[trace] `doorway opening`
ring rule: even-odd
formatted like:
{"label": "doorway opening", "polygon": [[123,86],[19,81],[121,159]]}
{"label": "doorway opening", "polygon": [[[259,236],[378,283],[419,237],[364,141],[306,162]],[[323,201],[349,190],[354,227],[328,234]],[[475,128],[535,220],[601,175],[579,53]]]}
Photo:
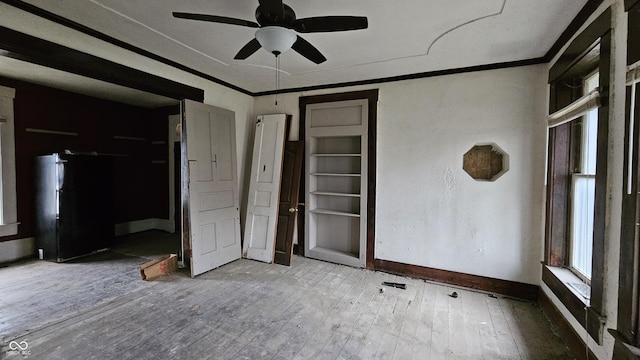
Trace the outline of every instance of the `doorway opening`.
{"label": "doorway opening", "polygon": [[[362,91],[314,96],[301,97],[299,101],[300,113],[300,139],[307,141],[306,129],[312,119],[307,119],[307,111],[309,106],[325,103],[336,103],[362,100],[366,101],[367,123],[366,129],[362,135],[366,138],[366,147],[362,151],[367,155],[362,157],[365,163],[360,164],[362,171],[366,176],[366,184],[362,185],[366,190],[366,206],[360,211],[366,215],[361,218],[365,219],[364,228],[364,258],[364,268],[374,269],[375,221],[376,179],[376,141],[378,89]],[[301,219],[298,229],[298,245],[295,250],[295,254],[306,256],[306,251],[309,247],[309,239],[307,235],[309,231],[309,218],[312,209],[322,212],[322,209],[313,209],[311,204],[306,203],[301,207],[305,214]],[[303,180],[299,196],[303,199],[313,199],[310,195],[311,191],[318,193],[317,189],[310,189]],[[310,143],[305,145],[307,150],[305,154],[305,168],[308,169]],[[320,191],[321,194],[327,191]]]}

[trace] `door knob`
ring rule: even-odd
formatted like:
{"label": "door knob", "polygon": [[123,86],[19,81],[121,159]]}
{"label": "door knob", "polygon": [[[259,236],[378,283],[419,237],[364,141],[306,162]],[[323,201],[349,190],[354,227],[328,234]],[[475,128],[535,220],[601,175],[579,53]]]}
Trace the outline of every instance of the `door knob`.
{"label": "door knob", "polygon": [[297,212],[299,210],[296,208],[290,208],[289,211],[291,213]]}

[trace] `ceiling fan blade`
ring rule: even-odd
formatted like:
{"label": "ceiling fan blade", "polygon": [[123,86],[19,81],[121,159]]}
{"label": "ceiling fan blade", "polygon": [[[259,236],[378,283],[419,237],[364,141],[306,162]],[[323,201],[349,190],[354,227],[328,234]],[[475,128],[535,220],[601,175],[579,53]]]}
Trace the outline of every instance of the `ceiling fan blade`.
{"label": "ceiling fan blade", "polygon": [[249,42],[235,55],[234,59],[238,60],[242,60],[246,59],[257,51],[261,48],[261,46],[257,39],[254,38],[254,39]]}
{"label": "ceiling fan blade", "polygon": [[276,18],[280,20],[284,18],[284,9],[282,0],[259,0],[259,5],[265,13],[270,13]]}
{"label": "ceiling fan blade", "polygon": [[296,41],[291,48],[306,58],[317,64],[322,63],[327,60],[320,52],[320,51],[307,41],[298,35]]}
{"label": "ceiling fan blade", "polygon": [[255,22],[239,19],[220,16],[203,14],[186,13],[178,12],[173,12],[173,16],[177,18],[205,21],[210,22],[227,24],[243,26],[255,28],[260,28],[259,24]]}
{"label": "ceiling fan blade", "polygon": [[302,33],[325,32],[329,32],[344,31],[366,29],[368,26],[368,21],[366,17],[354,16],[323,16],[321,17],[314,17],[298,19],[292,24],[292,28],[298,32]]}

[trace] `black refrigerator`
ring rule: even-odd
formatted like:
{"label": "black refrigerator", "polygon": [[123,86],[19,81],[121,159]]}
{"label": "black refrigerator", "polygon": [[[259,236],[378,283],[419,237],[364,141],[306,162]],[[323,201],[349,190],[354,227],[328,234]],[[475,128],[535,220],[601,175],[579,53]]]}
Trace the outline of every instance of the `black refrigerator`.
{"label": "black refrigerator", "polygon": [[114,240],[113,171],[113,158],[109,156],[55,153],[57,154],[36,157],[35,180],[36,248],[46,260],[61,262],[92,253],[112,246]]}

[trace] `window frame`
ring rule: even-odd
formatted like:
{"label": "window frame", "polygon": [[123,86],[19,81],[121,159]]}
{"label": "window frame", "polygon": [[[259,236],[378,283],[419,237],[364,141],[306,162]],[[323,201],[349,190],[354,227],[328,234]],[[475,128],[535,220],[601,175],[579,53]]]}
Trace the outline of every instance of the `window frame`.
{"label": "window frame", "polygon": [[[590,286],[593,274],[592,270],[589,274],[584,274],[574,261],[574,252],[577,246],[576,245],[574,235],[575,235],[576,219],[575,213],[576,209],[574,207],[577,189],[576,188],[576,183],[578,178],[583,179],[595,179],[595,174],[587,174],[573,173],[571,176],[571,184],[570,197],[573,199],[570,207],[571,211],[570,220],[570,227],[568,245],[569,249],[569,253],[567,266],[569,270],[583,282]],[[593,245],[593,235],[589,238]],[[594,257],[592,253],[591,258]],[[593,233],[593,227],[592,230],[592,235]]]}
{"label": "window frame", "polygon": [[[542,278],[544,284],[550,289],[597,343],[602,345],[604,324],[604,270],[605,248],[604,244],[607,203],[607,175],[609,95],[611,43],[611,9],[608,8],[568,45],[566,49],[549,71],[550,96],[549,113],[553,113],[574,102],[582,96],[583,80],[595,70],[600,74],[600,106],[598,110],[598,130],[596,174],[596,187],[594,199],[594,222],[591,291],[591,299],[588,301],[569,288],[565,276],[571,276],[579,280],[567,267],[569,254],[570,188],[571,181],[569,177],[573,170],[570,147],[575,146],[574,133],[571,129],[571,123],[565,123],[549,129],[546,218],[545,227],[545,254]],[[599,44],[600,52],[597,61],[588,59],[587,55]]]}
{"label": "window frame", "polygon": [[[617,329],[608,330],[616,339],[614,351],[614,358],[625,356],[632,357],[630,346],[637,352],[640,347],[640,275],[637,270],[640,264],[640,230],[637,225],[640,221],[640,176],[640,83],[636,83],[635,113],[632,113],[632,86],[628,84],[626,90],[624,153],[624,160],[622,190],[622,200],[619,272]],[[627,67],[640,62],[640,1],[626,1],[628,14]],[[631,120],[634,115],[634,125],[632,129]]]}
{"label": "window frame", "polygon": [[[568,235],[568,257],[567,264],[569,269],[584,283],[591,286],[592,269],[586,274],[575,263],[575,255],[576,243],[575,239],[576,231],[576,209],[577,185],[578,179],[593,179],[593,184],[595,182],[597,163],[597,136],[598,114],[597,108],[590,109],[582,116],[573,121],[572,131],[578,132],[571,138],[577,140],[578,144],[570,148],[574,153],[570,154],[573,160],[573,168],[570,175],[571,179],[570,192],[569,196],[571,200],[569,206],[570,218],[568,223],[569,227]],[[583,97],[590,94],[599,88],[599,71],[593,71],[584,78],[582,86]],[[595,120],[596,131],[595,144],[590,144],[590,140],[589,133],[591,126],[590,122]],[[593,242],[593,209],[590,209],[591,231],[589,238],[592,248]],[[588,156],[591,145],[595,145],[594,148],[593,159]],[[594,88],[592,81],[595,77],[596,85]],[[590,166],[592,159],[596,166]],[[589,119],[595,113],[595,119]],[[591,254],[590,259],[594,255],[591,248]],[[575,129],[579,128],[579,132]]]}
{"label": "window frame", "polygon": [[0,219],[0,237],[16,235],[18,233],[17,208],[16,183],[15,142],[14,108],[13,104],[15,96],[15,89],[7,87],[0,86],[0,172],[0,204],[1,208]]}

